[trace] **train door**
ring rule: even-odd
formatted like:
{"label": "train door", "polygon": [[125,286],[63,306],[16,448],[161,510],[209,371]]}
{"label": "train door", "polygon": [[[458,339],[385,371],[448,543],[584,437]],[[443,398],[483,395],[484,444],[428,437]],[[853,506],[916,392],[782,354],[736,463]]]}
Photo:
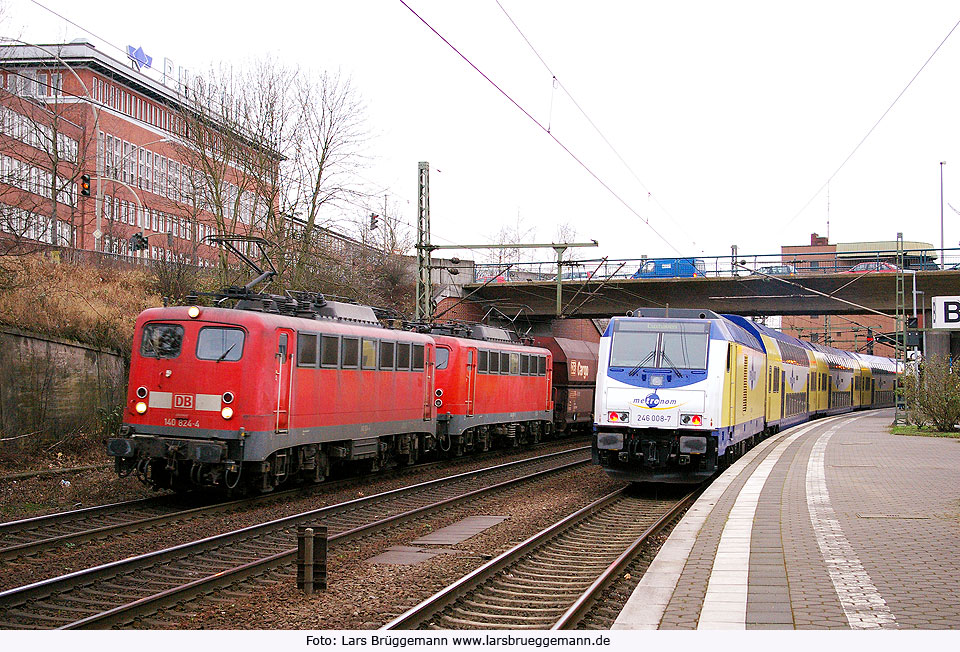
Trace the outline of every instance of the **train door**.
{"label": "train door", "polygon": [[783,419],[786,415],[786,407],[787,387],[785,383],[786,375],[785,370],[779,369],[780,379],[780,387],[781,405],[780,418]]}
{"label": "train door", "polygon": [[468,349],[466,359],[466,387],[465,402],[466,416],[474,416],[474,411],[475,388],[476,378],[476,357],[477,353],[475,349]]}
{"label": "train door", "polygon": [[290,344],[293,340],[293,331],[289,329],[278,329],[276,355],[277,402],[275,428],[276,433],[287,433],[289,424],[290,394],[292,382],[292,370]]}
{"label": "train door", "polygon": [[733,427],[735,423],[735,408],[736,386],[736,366],[737,352],[734,343],[728,343],[727,367],[728,381],[728,426]]}
{"label": "train door", "polygon": [[432,420],[433,414],[434,376],[434,347],[428,344],[424,346],[424,393],[423,416],[424,421]]}

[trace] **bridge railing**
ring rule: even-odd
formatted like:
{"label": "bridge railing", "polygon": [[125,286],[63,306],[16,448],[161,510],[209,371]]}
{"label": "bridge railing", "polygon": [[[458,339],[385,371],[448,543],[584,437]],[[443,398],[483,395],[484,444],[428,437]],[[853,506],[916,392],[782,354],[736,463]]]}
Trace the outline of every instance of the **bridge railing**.
{"label": "bridge railing", "polygon": [[[836,253],[783,253],[758,255],[677,257],[675,258],[584,259],[564,262],[560,281],[571,282],[596,281],[610,279],[691,277],[690,269],[696,268],[700,277],[739,277],[755,275],[784,276],[796,276],[856,272],[882,273],[895,271],[897,255],[896,249]],[[554,261],[483,263],[475,263],[475,282],[514,282],[533,281],[556,282],[558,264]],[[905,249],[906,269],[922,271],[960,269],[960,248],[944,249],[943,263],[939,261],[940,249]],[[672,267],[682,271],[675,276],[663,271],[640,273],[641,269],[652,260],[677,260],[693,262]],[[853,269],[863,263],[872,263],[865,269]]]}

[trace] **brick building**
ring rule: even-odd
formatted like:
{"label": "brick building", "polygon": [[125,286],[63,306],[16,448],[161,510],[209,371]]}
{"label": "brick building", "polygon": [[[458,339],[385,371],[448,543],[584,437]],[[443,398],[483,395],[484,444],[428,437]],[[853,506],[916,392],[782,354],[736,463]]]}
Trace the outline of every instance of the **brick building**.
{"label": "brick building", "polygon": [[[872,350],[877,355],[893,356],[896,351],[889,337],[893,335],[896,327],[894,319],[868,313],[860,315],[808,316],[785,316],[781,318],[781,330],[798,338],[847,350],[865,352]],[[882,262],[897,264],[897,241],[878,241],[830,244],[827,238],[813,233],[809,245],[786,245],[781,247],[781,259],[783,263],[792,265],[800,276],[811,274],[845,272],[860,263]],[[910,241],[903,241],[905,269],[937,269],[938,250],[930,243]],[[909,314],[913,302],[908,279],[907,300]],[[920,305],[918,327],[923,328],[923,311]]]}
{"label": "brick building", "polygon": [[[201,265],[213,264],[217,250],[201,241],[212,233],[256,234],[276,201],[262,197],[246,172],[227,159],[217,173],[205,158],[217,157],[219,139],[239,137],[208,111],[202,124],[214,134],[206,140],[215,144],[208,151],[196,146],[196,107],[183,98],[191,97],[190,89],[177,83],[167,85],[140,73],[135,66],[111,58],[89,43],[77,42],[66,44],[0,46],[0,226],[6,249],[40,243],[154,260],[179,260]],[[133,250],[130,238],[138,232],[146,237],[146,250]],[[281,157],[268,151],[269,164],[277,171]],[[89,196],[84,196],[79,184],[89,176]],[[258,143],[244,142],[242,147],[257,148]]]}

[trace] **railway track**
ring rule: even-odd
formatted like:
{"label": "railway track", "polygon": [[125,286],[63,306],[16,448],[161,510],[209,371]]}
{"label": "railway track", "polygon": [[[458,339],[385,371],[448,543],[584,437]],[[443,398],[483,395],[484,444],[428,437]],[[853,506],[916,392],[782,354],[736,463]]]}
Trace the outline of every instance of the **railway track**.
{"label": "railway track", "polygon": [[[346,486],[367,481],[367,477],[354,477],[235,500],[217,501],[209,498],[171,495],[159,496],[44,515],[0,524],[0,561],[28,555],[33,555],[69,544],[75,545],[87,541],[115,536],[168,523],[250,508],[294,497],[308,496],[316,492],[337,490]],[[398,476],[416,473],[449,463],[450,459],[395,470],[394,474]],[[488,458],[502,455],[503,451],[490,452]],[[388,479],[389,475],[379,474],[377,479]],[[474,460],[484,460],[485,456],[475,456]]]}
{"label": "railway track", "polygon": [[146,614],[251,575],[263,573],[294,560],[296,528],[298,524],[327,525],[331,545],[359,537],[496,490],[551,473],[590,463],[588,446],[460,474],[338,504],[58,577],[0,593],[0,628],[69,629],[107,627],[131,622]]}
{"label": "railway track", "polygon": [[585,507],[499,556],[385,625],[382,629],[574,629],[589,615],[601,592],[622,579],[621,574],[651,537],[671,522],[691,503],[697,492],[689,494],[678,501],[637,498],[626,487]]}

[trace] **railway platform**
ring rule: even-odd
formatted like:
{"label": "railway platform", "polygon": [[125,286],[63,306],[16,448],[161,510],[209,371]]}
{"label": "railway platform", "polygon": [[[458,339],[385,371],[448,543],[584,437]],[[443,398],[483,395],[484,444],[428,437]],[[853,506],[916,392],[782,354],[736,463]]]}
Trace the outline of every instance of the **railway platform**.
{"label": "railway platform", "polygon": [[700,497],[671,533],[614,624],[613,629],[727,630],[778,629],[960,629],[960,439],[890,435],[892,409],[837,416],[795,426],[761,442],[717,479]]}

